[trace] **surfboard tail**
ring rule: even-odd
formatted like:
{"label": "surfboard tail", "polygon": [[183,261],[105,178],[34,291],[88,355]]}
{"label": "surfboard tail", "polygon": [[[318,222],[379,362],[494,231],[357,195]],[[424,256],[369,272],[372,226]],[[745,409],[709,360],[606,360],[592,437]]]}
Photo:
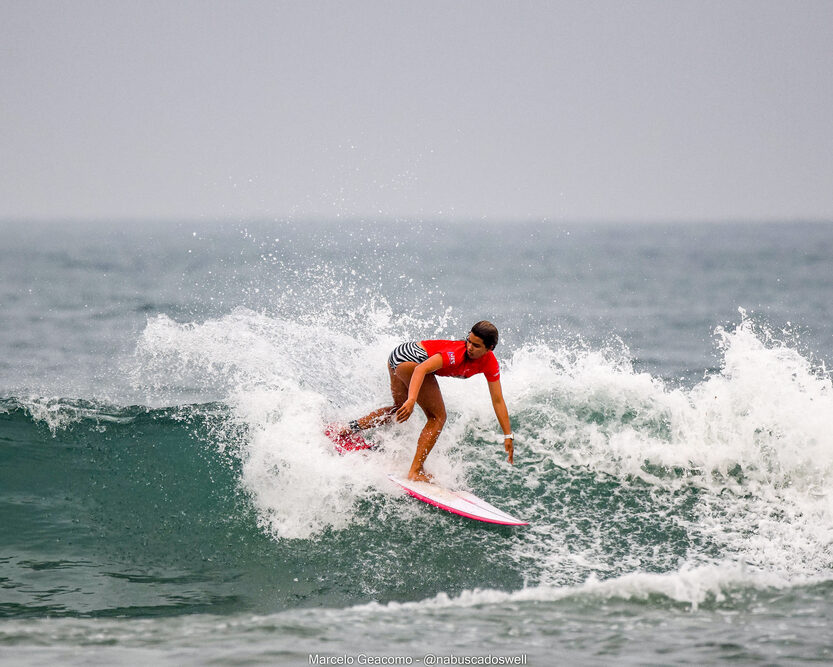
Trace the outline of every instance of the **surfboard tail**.
{"label": "surfboard tail", "polygon": [[332,441],[337,452],[342,455],[351,452],[366,450],[372,450],[376,448],[376,444],[368,442],[359,434],[355,432],[351,432],[346,434],[341,433],[343,427],[339,424],[330,424],[325,427],[324,434]]}

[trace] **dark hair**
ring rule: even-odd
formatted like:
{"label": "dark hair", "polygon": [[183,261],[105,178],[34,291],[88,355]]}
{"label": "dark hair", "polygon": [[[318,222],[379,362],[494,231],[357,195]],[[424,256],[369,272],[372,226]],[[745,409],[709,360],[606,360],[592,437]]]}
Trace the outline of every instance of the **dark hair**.
{"label": "dark hair", "polygon": [[471,328],[471,333],[482,339],[487,349],[492,350],[497,346],[499,336],[497,328],[490,321],[480,321]]}

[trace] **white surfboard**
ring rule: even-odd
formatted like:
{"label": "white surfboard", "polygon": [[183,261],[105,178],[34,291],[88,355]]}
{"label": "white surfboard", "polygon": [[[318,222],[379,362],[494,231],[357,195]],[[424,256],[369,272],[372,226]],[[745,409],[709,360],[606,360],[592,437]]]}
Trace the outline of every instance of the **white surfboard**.
{"label": "white surfboard", "polygon": [[433,483],[415,481],[389,474],[388,477],[417,499],[452,513],[476,520],[494,524],[518,526],[529,524],[502,511],[471,493],[463,491],[451,491]]}

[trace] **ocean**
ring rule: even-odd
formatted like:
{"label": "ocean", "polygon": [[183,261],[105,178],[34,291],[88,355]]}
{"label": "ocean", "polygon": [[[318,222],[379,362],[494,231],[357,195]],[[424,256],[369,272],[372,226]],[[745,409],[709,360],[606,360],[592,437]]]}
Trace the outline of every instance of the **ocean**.
{"label": "ocean", "polygon": [[[0,662],[7,664],[311,665],[316,664],[789,664],[833,661],[833,224],[628,224],[364,222],[308,220],[240,223],[0,223]],[[370,432],[377,451],[339,456],[322,433],[325,424],[358,417],[389,402],[386,357],[399,341],[462,337],[481,318],[495,322],[502,335],[496,351],[516,441],[515,466],[508,465],[484,378],[440,379],[449,420],[425,468],[445,485],[470,490],[531,525],[515,528],[475,523],[403,496],[386,475],[407,470],[423,420],[417,410],[409,422]]]}

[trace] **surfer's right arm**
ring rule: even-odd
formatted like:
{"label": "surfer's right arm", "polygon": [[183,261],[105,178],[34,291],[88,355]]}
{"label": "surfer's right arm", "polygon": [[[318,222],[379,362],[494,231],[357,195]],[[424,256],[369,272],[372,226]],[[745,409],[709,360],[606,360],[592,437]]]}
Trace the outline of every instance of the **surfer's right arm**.
{"label": "surfer's right arm", "polygon": [[424,380],[425,376],[438,370],[442,367],[442,357],[439,353],[430,357],[425,361],[417,365],[414,369],[409,383],[408,398],[396,412],[396,422],[404,422],[411,416]]}

